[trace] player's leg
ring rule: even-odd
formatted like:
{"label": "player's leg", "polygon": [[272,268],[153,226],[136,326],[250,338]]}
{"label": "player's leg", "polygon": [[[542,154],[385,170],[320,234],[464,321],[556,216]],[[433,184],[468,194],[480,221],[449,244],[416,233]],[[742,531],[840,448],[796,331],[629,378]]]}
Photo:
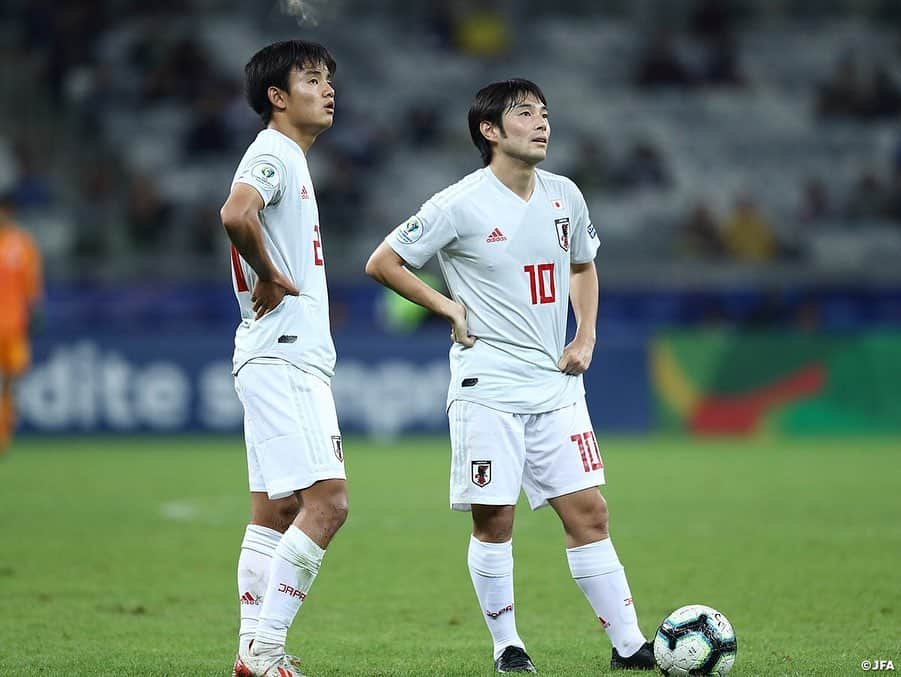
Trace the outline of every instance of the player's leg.
{"label": "player's leg", "polygon": [[284,654],[287,633],[318,573],[327,547],[346,519],[348,502],[345,479],[326,479],[298,492],[301,504],[300,512],[278,542],[272,559],[268,583],[256,631],[254,653]]}
{"label": "player's leg", "polygon": [[603,465],[585,404],[582,400],[569,407],[528,418],[526,426],[527,453],[524,474],[524,488],[533,509],[550,504],[560,517],[566,534],[567,556],[573,577],[585,595],[614,645],[614,657],[635,657],[632,668],[654,667],[652,651],[647,666],[647,642],[641,632],[625,573],[609,537],[607,504],[597,487],[605,482]]}
{"label": "player's leg", "polygon": [[0,454],[3,454],[7,449],[11,441],[14,423],[13,380],[11,376],[4,372],[0,372]]}
{"label": "player's leg", "polygon": [[250,647],[241,650],[235,673],[244,676],[272,673],[279,669],[288,675],[297,675],[297,664],[284,654],[287,632],[319,570],[325,548],[346,517],[347,501],[341,439],[330,388],[323,382],[288,365],[264,365],[248,364],[239,373],[235,386],[245,408],[245,433],[248,443],[248,464],[250,483],[255,509],[250,530],[257,542],[266,541],[271,554],[256,625]]}
{"label": "player's leg", "polygon": [[514,518],[514,507],[520,491],[524,450],[522,443],[522,425],[520,417],[468,402],[457,401],[451,404],[449,412],[452,452],[451,477],[451,504],[453,509],[472,511],[473,528],[468,548],[467,563],[480,608],[492,639],[495,668],[499,671],[534,671],[516,627],[514,602],[512,534]]}
{"label": "player's leg", "polygon": [[239,653],[247,651],[256,631],[260,611],[269,579],[271,561],[281,537],[297,516],[300,505],[299,499],[293,495],[272,501],[264,491],[253,491],[251,495],[251,520],[246,529],[241,545],[237,571],[238,590],[240,613],[239,640]]}
{"label": "player's leg", "polygon": [[24,335],[7,335],[0,338],[0,454],[4,453],[11,442],[16,424],[15,389],[16,380],[27,370],[30,363],[30,349],[27,339]]}
{"label": "player's leg", "polygon": [[468,550],[467,561],[472,582],[486,623],[492,638],[496,672],[535,672],[534,667],[516,627],[514,601],[512,533],[514,520],[514,505],[472,505],[473,530]]}
{"label": "player's leg", "polygon": [[560,517],[566,534],[567,556],[572,576],[585,595],[613,644],[612,667],[646,668],[652,670],[655,666],[652,649],[640,629],[631,591],[624,570],[609,536],[607,503],[596,488],[590,488],[548,500]]}

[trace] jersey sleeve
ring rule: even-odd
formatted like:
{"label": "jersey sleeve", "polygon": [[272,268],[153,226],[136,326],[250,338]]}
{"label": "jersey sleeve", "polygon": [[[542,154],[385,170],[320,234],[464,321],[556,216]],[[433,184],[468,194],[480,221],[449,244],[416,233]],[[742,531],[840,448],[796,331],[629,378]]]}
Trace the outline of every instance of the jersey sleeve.
{"label": "jersey sleeve", "polygon": [[435,204],[433,200],[428,200],[416,214],[395,228],[386,238],[387,244],[408,264],[416,268],[420,268],[439,251],[457,238],[457,234],[446,211]]}
{"label": "jersey sleeve", "polygon": [[573,221],[572,228],[572,244],[571,263],[585,263],[594,259],[599,246],[599,242],[596,230],[591,220],[585,200],[580,190],[572,184],[573,196],[571,200]]}
{"label": "jersey sleeve", "polygon": [[248,184],[257,190],[264,202],[264,207],[278,203],[282,196],[287,179],[287,174],[284,164],[274,155],[268,152],[248,153],[232,184],[241,183]]}

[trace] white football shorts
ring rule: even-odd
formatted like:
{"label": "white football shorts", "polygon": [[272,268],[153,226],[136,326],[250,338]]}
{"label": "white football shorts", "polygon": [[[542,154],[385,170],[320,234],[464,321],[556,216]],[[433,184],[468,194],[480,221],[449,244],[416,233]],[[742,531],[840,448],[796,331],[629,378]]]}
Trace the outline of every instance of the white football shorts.
{"label": "white football shorts", "polygon": [[472,505],[515,505],[522,488],[533,510],[545,506],[549,499],[605,484],[603,465],[584,398],[569,406],[542,414],[515,414],[496,410],[473,402],[457,400],[451,403],[448,411],[452,452],[450,479],[450,503],[453,510],[470,510]]}
{"label": "white football shorts", "polygon": [[331,388],[326,382],[285,362],[273,360],[263,363],[249,362],[242,367],[235,378],[235,388],[244,408],[244,425],[248,464],[249,486],[251,492],[267,492],[271,499],[282,498],[324,479],[346,479],[342,442]]}

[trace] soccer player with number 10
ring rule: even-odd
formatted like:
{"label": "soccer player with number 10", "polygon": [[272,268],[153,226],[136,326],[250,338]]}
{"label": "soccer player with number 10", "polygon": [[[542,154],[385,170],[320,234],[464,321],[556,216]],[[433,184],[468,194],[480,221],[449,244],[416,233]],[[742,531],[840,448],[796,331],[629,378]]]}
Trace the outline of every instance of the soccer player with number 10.
{"label": "soccer player with number 10", "polygon": [[[653,649],[641,632],[623,567],[609,538],[607,505],[597,487],[604,483],[604,469],[585,402],[582,377],[593,357],[599,285],[594,260],[599,241],[580,190],[569,179],[535,168],[546,156],[550,134],[546,98],[538,86],[528,80],[509,80],[488,85],[479,91],[469,112],[469,130],[485,166],[427,200],[418,213],[396,228],[371,255],[366,273],[403,296],[448,319],[452,326],[451,380],[447,402],[452,450],[450,500],[452,509],[472,511],[473,527],[467,559],[476,594],[493,641],[496,672],[535,672],[535,668],[515,627],[512,537],[515,504],[523,488],[533,510],[549,504],[562,520],[571,572],[613,643],[612,668],[654,669]],[[437,254],[452,299],[423,284],[406,266],[420,267]],[[573,341],[564,346],[570,300],[578,326]]]}

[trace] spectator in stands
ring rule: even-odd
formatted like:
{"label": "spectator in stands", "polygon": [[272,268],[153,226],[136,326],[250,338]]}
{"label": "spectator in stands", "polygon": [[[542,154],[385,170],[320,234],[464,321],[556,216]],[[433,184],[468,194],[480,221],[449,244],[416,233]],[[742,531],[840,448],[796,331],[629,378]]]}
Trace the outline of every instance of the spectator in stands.
{"label": "spectator in stands", "polygon": [[808,224],[828,220],[836,216],[833,209],[828,191],[824,182],[818,177],[807,178],[802,188],[800,205],[798,211],[798,219],[801,224]]}
{"label": "spectator in stands", "polygon": [[680,225],[679,244],[680,253],[691,258],[702,258],[711,259],[720,258],[725,255],[725,246],[715,217],[712,209],[707,201],[700,198],[691,209]]}
{"label": "spectator in stands", "polygon": [[879,118],[886,118],[893,117],[901,113],[901,91],[885,64],[880,63],[875,68],[872,78],[872,84],[870,90],[870,96],[868,100],[869,107],[865,112],[868,117]]}
{"label": "spectator in stands", "polygon": [[438,141],[439,132],[438,121],[438,113],[434,106],[425,100],[412,106],[406,113],[407,123],[403,137],[413,148],[420,148],[432,146]]}
{"label": "spectator in stands", "polygon": [[102,155],[96,159],[95,164],[82,178],[79,194],[74,205],[74,214],[77,227],[77,234],[74,247],[76,255],[87,257],[102,257],[109,253],[109,240],[121,226],[123,215],[119,187],[122,183],[121,168],[116,167],[114,159]]}
{"label": "spectator in stands", "polygon": [[901,167],[895,167],[892,176],[892,185],[889,191],[889,196],[886,202],[886,206],[885,213],[888,218],[897,223],[901,224]]}
{"label": "spectator in stands", "polygon": [[169,229],[173,208],[160,194],[156,187],[148,177],[141,175],[137,175],[132,178],[128,191],[126,210],[128,228],[132,243],[142,249],[152,249],[165,242]]}
{"label": "spectator in stands", "polygon": [[[391,135],[393,130],[380,128],[373,120],[371,115],[355,111],[349,105],[342,110],[340,129],[333,130],[331,138],[326,141],[329,151],[329,155],[339,155],[349,160],[359,169],[364,170],[373,168],[386,158],[387,152],[385,147],[391,145]],[[322,191],[317,190],[317,194]]]}
{"label": "spectator in stands", "polygon": [[819,86],[817,105],[817,113],[822,117],[853,115],[858,103],[862,96],[863,87],[857,61],[853,54],[846,54],[836,65],[830,78]]}
{"label": "spectator in stands", "polygon": [[230,149],[245,148],[260,130],[260,120],[247,105],[243,90],[243,83],[231,79],[224,84],[224,91],[226,100],[222,114],[222,119],[225,126]]}
{"label": "spectator in stands", "polygon": [[186,211],[185,216],[187,220],[183,223],[184,229],[188,232],[187,245],[191,252],[202,256],[215,254],[219,252],[224,240],[221,236],[222,228],[219,213],[219,203],[200,203],[192,206]]}
{"label": "spectator in stands", "polygon": [[365,199],[364,187],[366,182],[362,177],[360,166],[347,154],[335,152],[332,158],[332,169],[327,176],[319,180],[316,192],[316,197],[320,212],[336,232],[347,233],[358,232],[365,224],[361,223],[360,215]]}
{"label": "spectator in stands", "polygon": [[194,157],[211,155],[227,150],[231,144],[226,118],[227,108],[227,102],[219,88],[211,88],[193,103],[191,110],[192,123],[184,141],[184,149],[189,155]]}
{"label": "spectator in stands", "polygon": [[893,168],[895,172],[901,171],[901,136],[899,136],[894,151],[892,160]]}
{"label": "spectator in stands", "polygon": [[714,40],[723,35],[730,35],[735,34],[735,26],[737,17],[736,8],[731,0],[697,0],[689,18],[689,25],[692,35],[703,40]]}
{"label": "spectator in stands", "polygon": [[750,194],[746,193],[739,196],[731,213],[724,221],[722,232],[726,251],[734,260],[744,262],[763,262],[772,260],[780,254],[779,245],[769,221],[758,207],[755,199]]}
{"label": "spectator in stands", "polygon": [[18,167],[17,177],[11,191],[11,197],[16,208],[20,210],[50,206],[52,199],[51,180],[46,174],[47,162],[38,162],[35,150],[26,143],[20,143],[16,145],[15,154]]}
{"label": "spectator in stands", "polygon": [[649,188],[664,189],[670,186],[671,178],[662,153],[658,146],[648,139],[643,139],[634,143],[623,163],[617,170],[617,184],[624,189],[636,189]]}
{"label": "spectator in stands", "polygon": [[887,212],[886,203],[886,198],[882,184],[877,172],[872,169],[865,169],[861,174],[856,183],[848,200],[845,211],[847,218],[856,221],[870,221],[879,220],[885,217]]}
{"label": "spectator in stands", "polygon": [[160,50],[164,56],[148,74],[145,83],[145,96],[151,100],[172,98],[189,104],[204,93],[204,88],[200,85],[208,80],[210,75],[214,71],[204,47],[192,37],[183,37],[170,47],[161,47]]}
{"label": "spectator in stands", "polygon": [[820,85],[817,104],[817,112],[822,117],[850,117],[864,119],[881,118],[897,115],[901,110],[901,92],[888,70],[883,64],[877,64],[865,73],[854,53],[846,55],[838,62],[832,75],[826,82]]}
{"label": "spectator in stands", "polygon": [[724,33],[712,38],[705,46],[705,53],[701,77],[705,85],[716,86],[731,86],[735,87],[744,86],[746,80],[739,63],[739,52],[737,43],[733,33]]}
{"label": "spectator in stands", "polygon": [[661,30],[654,34],[646,46],[640,58],[635,79],[636,84],[641,87],[648,88],[664,86],[688,86],[693,84],[694,78],[688,66],[684,64],[677,52],[675,44],[671,34]]}
{"label": "spectator in stands", "polygon": [[4,194],[9,193],[17,180],[18,176],[18,163],[14,152],[12,146],[4,136],[0,135],[0,194]]}
{"label": "spectator in stands", "polygon": [[604,189],[610,186],[613,181],[612,169],[607,149],[603,139],[595,135],[581,135],[577,141],[575,148],[575,158],[572,165],[561,173],[572,179],[582,190],[585,196],[596,195]]}
{"label": "spectator in stands", "polygon": [[443,2],[428,3],[425,24],[425,33],[437,49],[448,51],[452,48],[455,21],[451,3]]}
{"label": "spectator in stands", "polygon": [[511,32],[506,15],[488,3],[484,6],[479,3],[473,2],[470,9],[460,16],[454,29],[454,41],[458,49],[463,53],[468,55],[486,58],[496,58],[504,56],[509,52],[511,40]]}

